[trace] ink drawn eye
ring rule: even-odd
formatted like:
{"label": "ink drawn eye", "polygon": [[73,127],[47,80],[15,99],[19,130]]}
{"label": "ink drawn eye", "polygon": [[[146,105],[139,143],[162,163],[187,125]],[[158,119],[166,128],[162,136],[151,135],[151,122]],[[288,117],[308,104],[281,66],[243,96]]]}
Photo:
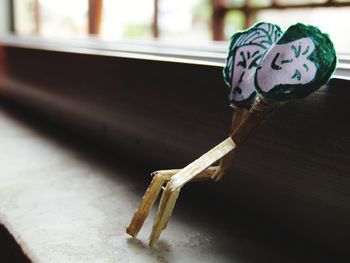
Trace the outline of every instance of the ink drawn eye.
{"label": "ink drawn eye", "polygon": [[276,62],[280,54],[281,53],[276,53],[276,54],[271,63],[271,68],[275,70],[278,70],[283,69],[278,65],[276,63]]}
{"label": "ink drawn eye", "polygon": [[249,69],[253,68],[254,67],[258,67],[258,63],[259,59],[263,56],[261,55],[260,55],[255,58],[254,59],[250,64],[248,68]]}
{"label": "ink drawn eye", "polygon": [[235,89],[234,87],[233,93],[235,93],[241,95],[242,93],[242,89],[238,87],[236,87]]}
{"label": "ink drawn eye", "polygon": [[292,77],[290,78],[294,79],[295,77],[299,82],[301,78],[301,74],[300,71],[298,69],[296,69]]}
{"label": "ink drawn eye", "polygon": [[242,66],[240,67],[246,68],[246,60],[245,55],[243,51],[242,52],[241,50],[240,55],[242,59],[242,61],[239,61],[237,64],[237,66]]}
{"label": "ink drawn eye", "polygon": [[307,46],[305,50],[302,54],[303,55],[305,55],[309,52],[310,46]]}

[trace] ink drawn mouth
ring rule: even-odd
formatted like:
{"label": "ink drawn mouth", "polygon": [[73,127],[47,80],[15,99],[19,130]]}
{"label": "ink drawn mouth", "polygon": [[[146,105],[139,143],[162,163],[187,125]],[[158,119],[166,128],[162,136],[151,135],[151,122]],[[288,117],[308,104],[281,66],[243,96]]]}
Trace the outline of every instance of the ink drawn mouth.
{"label": "ink drawn mouth", "polygon": [[233,90],[233,94],[237,94],[241,95],[242,93],[242,89],[239,87],[235,87]]}

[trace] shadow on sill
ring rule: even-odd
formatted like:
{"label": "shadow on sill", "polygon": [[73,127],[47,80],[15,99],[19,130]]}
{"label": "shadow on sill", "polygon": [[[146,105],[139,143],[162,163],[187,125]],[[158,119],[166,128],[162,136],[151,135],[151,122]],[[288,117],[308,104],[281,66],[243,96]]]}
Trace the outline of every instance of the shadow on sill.
{"label": "shadow on sill", "polygon": [[[223,235],[227,240],[227,247],[222,247],[222,253],[232,253],[232,257],[239,257],[242,262],[329,262],[336,259],[343,257],[324,244],[305,239],[298,234],[291,231],[277,221],[262,217],[260,213],[240,205],[231,198],[226,197],[227,192],[223,188],[227,181],[217,182],[215,189],[211,182],[200,184],[190,184],[187,189],[183,190],[181,197],[182,201],[178,201],[176,215],[184,222],[194,222],[193,218],[203,219],[196,222],[198,226],[214,234],[214,236]],[[139,164],[135,166],[130,166],[130,155],[123,156],[114,148],[94,140],[85,134],[81,135],[76,129],[61,129],[62,126],[50,119],[44,117],[36,112],[0,99],[0,109],[4,110],[7,114],[30,126],[42,136],[55,141],[65,147],[73,147],[82,159],[89,163],[93,162],[98,166],[117,171],[123,170],[135,176],[130,176],[127,180],[141,196],[145,187],[149,182],[148,177],[136,176],[137,174],[143,175],[154,170],[153,163],[142,162],[137,156],[133,156],[133,163]],[[137,249],[144,248],[143,244],[129,240],[129,244]],[[27,261],[7,260],[0,257],[0,262],[31,262]],[[21,251],[17,243],[17,251]]]}
{"label": "shadow on sill", "polygon": [[7,263],[30,263],[31,261],[24,253],[19,245],[14,238],[4,226],[0,224],[0,262]]}

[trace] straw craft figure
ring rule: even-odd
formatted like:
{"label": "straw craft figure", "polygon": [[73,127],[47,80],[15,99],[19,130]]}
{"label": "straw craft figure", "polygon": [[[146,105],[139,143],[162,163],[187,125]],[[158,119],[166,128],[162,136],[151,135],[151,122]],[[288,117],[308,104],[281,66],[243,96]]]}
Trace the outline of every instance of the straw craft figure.
{"label": "straw craft figure", "polygon": [[[127,229],[127,233],[134,237],[136,237],[162,189],[163,191],[150,238],[150,247],[156,243],[161,233],[166,227],[181,189],[189,181],[218,180],[229,171],[234,155],[234,150],[246,140],[248,136],[269,114],[288,101],[306,97],[326,83],[334,72],[337,60],[333,44],[327,34],[322,33],[318,28],[299,23],[291,26],[283,33],[277,25],[262,22],[255,25],[249,29],[235,34],[230,39],[228,54],[224,71],[224,81],[231,89],[229,97],[233,112],[231,134],[228,138],[182,169],[162,170],[154,172],[152,181],[145,194]],[[211,166],[218,161],[219,166]]]}

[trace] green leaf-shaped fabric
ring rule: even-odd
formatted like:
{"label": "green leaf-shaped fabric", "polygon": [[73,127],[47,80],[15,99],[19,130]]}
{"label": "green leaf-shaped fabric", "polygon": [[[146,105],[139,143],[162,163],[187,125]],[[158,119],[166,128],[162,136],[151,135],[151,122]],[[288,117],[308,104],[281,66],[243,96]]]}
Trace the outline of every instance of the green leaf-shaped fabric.
{"label": "green leaf-shaped fabric", "polygon": [[328,35],[321,32],[318,28],[298,23],[288,28],[288,29],[277,42],[277,43],[268,50],[260,61],[259,67],[257,68],[255,76],[255,85],[259,93],[268,98],[281,101],[297,98],[304,98],[327,82],[335,70],[337,58],[333,44]]}
{"label": "green leaf-shaped fabric", "polygon": [[227,85],[232,88],[229,97],[232,104],[243,104],[250,103],[256,94],[254,83],[254,75],[261,59],[267,50],[278,40],[282,33],[281,29],[277,25],[262,22],[257,24],[245,31],[239,32],[233,35],[230,39],[228,56],[226,61],[226,65],[224,69],[224,79]]}

